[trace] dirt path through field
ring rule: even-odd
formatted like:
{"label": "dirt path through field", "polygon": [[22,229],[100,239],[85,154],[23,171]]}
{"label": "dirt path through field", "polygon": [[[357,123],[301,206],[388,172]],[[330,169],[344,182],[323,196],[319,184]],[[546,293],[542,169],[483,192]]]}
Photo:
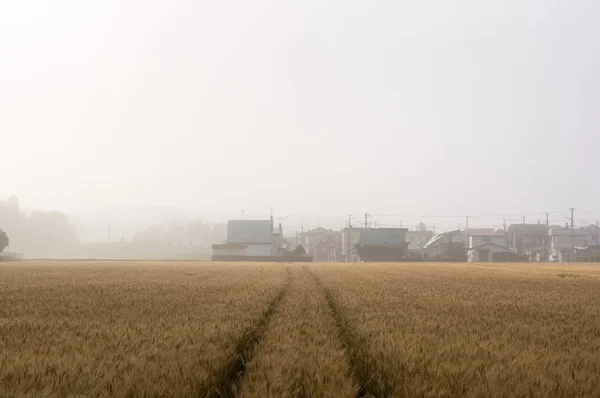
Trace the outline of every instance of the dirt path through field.
{"label": "dirt path through field", "polygon": [[288,266],[286,270],[288,274],[288,280],[286,284],[272,301],[263,315],[255,325],[245,331],[235,344],[235,349],[233,355],[229,358],[200,386],[199,397],[234,397],[238,391],[245,375],[246,371],[246,365],[252,358],[255,353],[258,344],[264,336],[269,323],[283,299],[288,293],[292,284],[292,269]]}
{"label": "dirt path through field", "polygon": [[331,291],[324,284],[314,268],[311,270],[305,266],[305,271],[312,277],[324,296],[335,323],[340,340],[347,356],[352,376],[360,388],[355,396],[360,398],[367,397],[387,397],[391,396],[392,387],[387,383],[390,379],[380,365],[378,359],[370,355],[367,351],[365,338],[357,333],[356,326],[349,322]]}
{"label": "dirt path through field", "polygon": [[293,266],[291,286],[275,313],[265,332],[264,338],[258,343],[256,354],[248,364],[239,397],[354,397],[359,389],[350,375],[349,364],[324,292],[313,277],[302,266]]}

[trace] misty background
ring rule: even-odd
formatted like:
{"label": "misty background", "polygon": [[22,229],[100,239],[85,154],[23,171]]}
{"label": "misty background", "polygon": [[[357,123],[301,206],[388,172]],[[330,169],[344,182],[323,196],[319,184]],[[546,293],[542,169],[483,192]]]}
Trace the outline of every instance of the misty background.
{"label": "misty background", "polygon": [[465,225],[462,215],[499,215],[472,223],[499,226],[508,215],[530,214],[529,221],[538,221],[549,211],[561,224],[570,207],[599,212],[598,161],[600,108],[600,3],[590,0],[572,2],[548,0],[489,2],[474,1],[302,1],[217,1],[37,1],[3,2],[0,6],[0,163],[2,167],[0,227],[10,232],[12,249],[46,253],[48,243],[30,244],[50,226],[61,238],[48,247],[106,242],[129,241],[159,225],[166,236],[199,221],[218,232],[228,218],[262,218],[270,216],[270,206],[291,233],[302,226],[339,228],[347,223],[347,214],[374,213],[381,224],[410,226],[424,220],[446,230]]}

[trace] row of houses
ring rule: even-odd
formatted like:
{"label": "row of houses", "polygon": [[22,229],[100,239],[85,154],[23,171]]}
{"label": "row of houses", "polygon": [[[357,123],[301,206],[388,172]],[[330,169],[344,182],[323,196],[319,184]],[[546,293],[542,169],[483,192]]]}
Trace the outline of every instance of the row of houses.
{"label": "row of houses", "polygon": [[301,232],[290,238],[284,238],[282,224],[275,228],[272,217],[270,220],[231,220],[228,224],[226,241],[213,247],[213,260],[300,261],[334,262],[345,261],[399,261],[408,259],[423,260],[446,260],[479,262],[496,261],[568,261],[583,259],[591,260],[596,254],[596,246],[600,239],[597,226],[575,229],[558,226],[548,226],[541,224],[512,224],[506,230],[497,230],[490,228],[473,228],[465,230],[457,230],[436,234],[430,231],[410,231],[404,228],[360,228],[348,227],[338,230],[319,228]]}
{"label": "row of houses", "polygon": [[[467,231],[456,230],[435,235],[432,231],[412,231],[402,228],[345,228],[341,230],[318,228],[299,235],[299,243],[305,247],[308,254],[313,257],[315,261],[372,261],[378,257],[377,253],[391,261],[402,259],[446,259],[467,260],[467,252],[465,248],[469,249],[471,261],[491,261],[495,258],[499,258],[496,253],[500,252],[507,253],[504,232],[491,229],[471,229]],[[393,253],[390,249],[396,249]]]}
{"label": "row of houses", "polygon": [[555,226],[548,226],[541,224],[511,224],[507,230],[482,229],[456,230],[437,235],[424,245],[421,256],[433,258],[447,256],[450,248],[463,246],[467,248],[467,261],[511,261],[515,260],[528,261],[556,261],[593,260],[597,252],[597,246],[600,241],[598,234],[598,228],[594,225],[575,229],[567,227]]}
{"label": "row of houses", "polygon": [[515,252],[533,261],[546,261],[551,258],[554,261],[567,261],[578,260],[584,258],[590,259],[596,251],[596,247],[600,241],[600,237],[598,233],[598,228],[595,224],[587,227],[575,228],[564,227],[556,225],[552,226],[548,226],[541,224],[523,224],[513,224],[508,228],[507,235],[508,246]]}
{"label": "row of houses", "polygon": [[[223,243],[212,245],[214,261],[317,261],[321,262],[334,261],[376,261],[380,260],[399,261],[406,258],[408,251],[412,246],[415,250],[426,242],[431,233],[422,233],[414,234],[402,228],[376,228],[372,229],[356,228],[350,228],[335,231],[331,229],[319,228],[298,234],[295,238],[284,238],[282,224],[275,229],[272,218],[268,220],[229,220],[227,228],[227,239]],[[407,234],[412,243],[406,242]]]}
{"label": "row of houses", "polygon": [[[430,231],[411,231],[400,228],[379,228],[375,229],[355,228],[346,228],[339,230],[319,228],[300,234],[298,242],[306,248],[308,254],[314,257],[315,261],[361,261],[360,247],[365,245],[398,246],[405,244],[405,258],[462,260],[482,262],[487,261],[571,261],[577,259],[591,260],[597,252],[596,246],[600,239],[597,227],[593,225],[583,228],[572,229],[567,227],[523,223],[510,225],[506,231],[489,228],[473,228],[466,230],[457,230],[436,234]],[[391,233],[395,240],[384,238]]]}
{"label": "row of houses", "polygon": [[[366,250],[374,247],[396,249],[394,256],[401,254],[405,257],[412,253],[417,253],[434,234],[430,231],[410,231],[404,228],[347,228],[340,230],[318,228],[300,233],[296,239],[296,243],[304,247],[308,255],[312,256],[315,261],[323,262],[332,261],[362,261]],[[363,251],[362,258],[360,251],[362,247]]]}

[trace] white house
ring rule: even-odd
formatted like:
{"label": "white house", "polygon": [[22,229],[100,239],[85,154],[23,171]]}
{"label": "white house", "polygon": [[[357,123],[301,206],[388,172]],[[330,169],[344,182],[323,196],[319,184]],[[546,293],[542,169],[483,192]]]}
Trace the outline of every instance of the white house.
{"label": "white house", "polygon": [[327,235],[328,230],[319,226],[318,228],[301,233],[300,238],[300,243],[304,248],[307,254],[313,256],[315,255],[316,245],[321,239]]}
{"label": "white house", "polygon": [[321,227],[305,232],[301,236],[301,243],[309,256],[313,257],[314,261],[322,262],[331,261],[339,261],[343,259],[342,246],[342,240],[341,231],[337,230],[327,229]]}
{"label": "white house", "polygon": [[453,244],[459,244],[463,245],[465,241],[465,235],[463,231],[457,230],[446,232],[437,235],[431,238],[423,247],[423,252],[425,257],[433,258],[433,257],[445,255],[449,248]]}
{"label": "white house", "polygon": [[469,231],[469,249],[472,249],[478,246],[480,246],[486,243],[492,243],[501,246],[506,246],[505,234],[503,230],[495,231],[481,231],[478,230],[474,231]]}
{"label": "white house", "polygon": [[452,247],[456,248],[458,246],[466,249],[470,247],[470,236],[475,236],[475,243],[487,243],[485,240],[489,238],[489,240],[498,238],[499,233],[492,228],[472,228],[465,231],[463,230],[455,230],[439,234],[431,238],[423,247],[422,252],[425,257],[432,258],[439,256],[445,256]]}
{"label": "white house", "polygon": [[509,257],[509,249],[505,246],[490,242],[485,242],[473,247],[470,247],[467,254],[468,262],[495,262],[508,261]]}
{"label": "white house", "polygon": [[273,220],[231,220],[228,222],[227,237],[226,243],[213,245],[213,259],[223,256],[250,257],[257,257],[276,256],[280,250],[279,245],[281,240],[281,233],[273,229]]}
{"label": "white house", "polygon": [[558,228],[548,230],[550,253],[551,256],[556,256],[562,262],[571,260],[573,246],[574,248],[586,246],[586,242],[588,235],[584,229]]}

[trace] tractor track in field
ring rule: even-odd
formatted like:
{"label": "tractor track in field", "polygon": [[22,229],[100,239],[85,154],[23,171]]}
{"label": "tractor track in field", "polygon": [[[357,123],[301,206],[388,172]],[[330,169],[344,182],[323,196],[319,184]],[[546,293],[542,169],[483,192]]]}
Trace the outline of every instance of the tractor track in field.
{"label": "tractor track in field", "polygon": [[387,381],[391,380],[378,365],[377,360],[369,355],[366,348],[366,339],[358,334],[346,317],[331,291],[325,286],[320,278],[313,271],[309,270],[307,266],[303,266],[304,270],[313,277],[317,284],[323,292],[336,325],[343,348],[346,354],[351,371],[351,375],[360,388],[356,395],[357,398],[377,397],[390,397],[393,390],[391,385]]}
{"label": "tractor track in field", "polygon": [[290,267],[286,266],[287,280],[284,286],[277,295],[271,302],[260,318],[253,326],[248,328],[236,342],[234,355],[227,359],[199,388],[198,397],[217,398],[233,398],[239,390],[246,371],[246,364],[251,360],[255,353],[256,347],[263,337],[266,329],[272,317],[282,300],[288,292],[292,283],[292,275]]}

